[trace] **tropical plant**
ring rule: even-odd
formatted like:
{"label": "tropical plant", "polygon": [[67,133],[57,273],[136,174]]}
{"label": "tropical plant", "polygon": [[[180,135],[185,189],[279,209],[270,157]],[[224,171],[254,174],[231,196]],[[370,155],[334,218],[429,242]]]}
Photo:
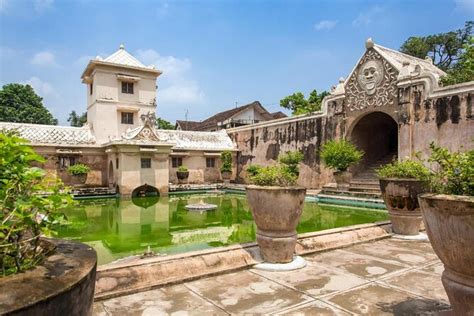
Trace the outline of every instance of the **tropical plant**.
{"label": "tropical plant", "polygon": [[288,172],[296,176],[297,178],[299,175],[299,163],[303,160],[304,156],[300,151],[290,151],[286,153],[279,156],[278,160],[284,167],[288,169]]}
{"label": "tropical plant", "polygon": [[183,166],[179,166],[177,169],[177,172],[188,172],[188,168],[187,167],[182,165]]}
{"label": "tropical plant", "polygon": [[378,176],[381,178],[395,178],[404,179],[408,178],[412,179],[416,179],[424,181],[428,180],[431,174],[429,169],[424,166],[422,162],[410,160],[406,160],[404,161],[394,161],[390,163],[383,166],[376,171]]}
{"label": "tropical plant", "polygon": [[87,121],[87,112],[84,112],[80,115],[77,114],[76,111],[73,110],[69,115],[67,121],[71,123],[69,124],[74,127],[82,127]]}
{"label": "tropical plant", "polygon": [[431,178],[431,186],[433,191],[442,194],[459,195],[474,196],[474,150],[463,152],[459,151],[455,152],[451,152],[447,149],[436,145],[433,141],[430,145],[431,153],[429,161],[436,164],[436,169],[434,170],[434,174]]}
{"label": "tropical plant", "polygon": [[70,166],[67,168],[67,172],[71,175],[76,176],[81,176],[89,173],[91,168],[84,164],[79,163]]}
{"label": "tropical plant", "polygon": [[356,148],[354,144],[346,140],[332,140],[323,145],[320,155],[322,159],[326,166],[340,172],[344,172],[352,165],[356,164],[363,158],[364,152]]}
{"label": "tropical plant", "polygon": [[221,153],[221,157],[222,165],[220,169],[221,172],[232,172],[232,152],[230,151],[224,151]]}
{"label": "tropical plant", "polygon": [[246,170],[247,172],[250,176],[254,176],[259,172],[262,167],[258,165],[249,165]]}
{"label": "tropical plant", "polygon": [[3,276],[29,269],[40,263],[51,249],[41,241],[40,236],[51,236],[55,234],[54,226],[64,220],[61,210],[73,203],[72,196],[64,192],[64,187],[61,181],[47,174],[43,169],[31,166],[32,163],[44,163],[44,158],[35,153],[25,140],[15,135],[0,133],[0,272]]}
{"label": "tropical plant", "polygon": [[252,183],[261,186],[279,186],[283,187],[294,186],[298,180],[299,170],[298,164],[303,160],[303,154],[298,151],[291,151],[279,156],[279,164],[274,166],[260,167],[253,168],[253,175],[251,175],[250,179]]}

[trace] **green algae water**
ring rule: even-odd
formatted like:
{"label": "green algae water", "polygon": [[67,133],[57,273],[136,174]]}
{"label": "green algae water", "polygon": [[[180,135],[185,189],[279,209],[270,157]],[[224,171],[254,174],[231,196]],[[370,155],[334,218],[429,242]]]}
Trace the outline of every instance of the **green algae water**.
{"label": "green algae water", "polygon": [[[149,246],[156,254],[172,254],[254,241],[256,229],[245,195],[231,194],[220,195],[214,194],[202,194],[198,195],[185,195],[165,197],[152,197],[133,199],[97,199],[79,200],[78,205],[65,211],[69,223],[59,226],[58,238],[77,240],[89,244],[98,252],[98,264],[105,264],[124,257],[143,254]],[[388,213],[384,211],[321,205],[314,202],[305,202],[303,213],[297,231],[303,233],[357,224],[370,223],[388,219]],[[218,205],[216,210],[199,212],[186,210],[185,205],[202,201]]]}

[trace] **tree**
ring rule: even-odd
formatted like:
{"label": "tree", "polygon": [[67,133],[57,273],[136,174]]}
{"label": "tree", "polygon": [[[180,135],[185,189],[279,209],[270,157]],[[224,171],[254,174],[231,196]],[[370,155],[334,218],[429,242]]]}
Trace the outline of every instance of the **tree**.
{"label": "tree", "polygon": [[87,121],[87,112],[82,113],[81,115],[77,115],[77,114],[74,110],[69,114],[69,118],[66,120],[71,123],[70,124],[70,125],[76,127],[82,127]]}
{"label": "tree", "polygon": [[421,37],[410,37],[403,43],[400,49],[401,52],[423,59],[428,56],[432,59],[435,65],[445,71],[447,71],[455,66],[460,59],[465,50],[465,46],[470,43],[472,35],[472,30],[474,26],[474,21],[466,21],[464,28],[454,31]]}
{"label": "tree", "polygon": [[158,129],[171,130],[175,130],[175,125],[171,124],[170,122],[158,117],[157,116],[156,122]]}
{"label": "tree", "polygon": [[315,89],[309,95],[308,99],[306,99],[303,93],[299,92],[295,93],[284,98],[280,101],[280,106],[287,109],[291,110],[293,115],[296,115],[310,113],[321,110],[322,101],[325,96],[329,95],[328,91],[324,91],[319,95]]}
{"label": "tree", "polygon": [[474,37],[471,36],[470,43],[466,44],[464,52],[460,57],[458,62],[452,68],[447,71],[447,76],[441,78],[441,83],[445,86],[461,83],[463,82],[474,81]]}
{"label": "tree", "polygon": [[8,122],[27,123],[42,124],[57,125],[57,119],[54,118],[47,108],[45,108],[42,102],[42,98],[36,94],[34,90],[30,85],[26,85],[14,83],[9,83],[11,84],[4,85],[0,91],[0,121]]}

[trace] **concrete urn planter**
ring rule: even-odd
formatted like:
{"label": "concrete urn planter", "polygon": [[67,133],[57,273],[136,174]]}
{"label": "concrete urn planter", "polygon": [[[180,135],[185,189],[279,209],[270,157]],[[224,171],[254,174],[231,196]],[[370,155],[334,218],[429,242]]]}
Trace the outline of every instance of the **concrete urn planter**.
{"label": "concrete urn planter", "polygon": [[337,188],[341,190],[348,190],[349,186],[350,186],[350,182],[352,178],[352,173],[351,173],[347,171],[336,171],[333,173],[337,186]]}
{"label": "concrete urn planter", "polygon": [[87,178],[87,174],[84,174],[80,175],[72,175],[71,178],[72,185],[80,187],[80,186],[84,186],[86,182]]}
{"label": "concrete urn planter", "polygon": [[388,179],[380,179],[380,186],[384,202],[389,212],[390,219],[392,223],[392,228],[395,233],[403,235],[418,235],[420,230],[420,225],[422,221],[421,213],[417,197],[419,194],[427,192],[427,183],[416,179],[386,178]]}
{"label": "concrete urn planter", "polygon": [[225,183],[229,183],[232,176],[232,172],[228,171],[222,171],[221,174],[222,178],[224,182]]}
{"label": "concrete urn planter", "polygon": [[189,171],[177,171],[176,173],[179,184],[186,183],[189,176]]}
{"label": "concrete urn planter", "polygon": [[96,278],[96,270],[97,258],[95,250],[85,244],[69,241],[54,239],[47,239],[42,241],[56,249],[39,265],[32,269],[15,274],[0,278],[0,315],[45,315],[49,316],[64,315],[92,315],[93,302]]}
{"label": "concrete urn planter", "polygon": [[474,197],[470,196],[441,195],[427,193],[419,196],[420,205],[423,218],[429,239],[434,250],[444,265],[445,269],[442,275],[442,282],[447,294],[455,315],[474,315]]}
{"label": "concrete urn planter", "polygon": [[248,202],[251,210],[257,227],[257,240],[263,259],[269,263],[287,263],[292,261],[293,259],[297,237],[296,227],[299,222],[303,207],[306,192],[306,188],[294,187],[259,186],[251,185],[246,188]]}

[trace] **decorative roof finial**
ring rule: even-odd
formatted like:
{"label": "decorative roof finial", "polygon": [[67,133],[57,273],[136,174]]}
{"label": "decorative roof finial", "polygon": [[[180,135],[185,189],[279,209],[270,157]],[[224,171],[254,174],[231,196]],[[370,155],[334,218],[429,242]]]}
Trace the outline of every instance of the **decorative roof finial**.
{"label": "decorative roof finial", "polygon": [[339,83],[344,83],[345,81],[346,80],[342,77],[339,78]]}
{"label": "decorative roof finial", "polygon": [[374,40],[373,42],[372,38],[368,38],[365,43],[366,50],[367,49],[369,49],[374,47]]}
{"label": "decorative roof finial", "polygon": [[124,44],[120,44],[119,49],[125,49]]}

